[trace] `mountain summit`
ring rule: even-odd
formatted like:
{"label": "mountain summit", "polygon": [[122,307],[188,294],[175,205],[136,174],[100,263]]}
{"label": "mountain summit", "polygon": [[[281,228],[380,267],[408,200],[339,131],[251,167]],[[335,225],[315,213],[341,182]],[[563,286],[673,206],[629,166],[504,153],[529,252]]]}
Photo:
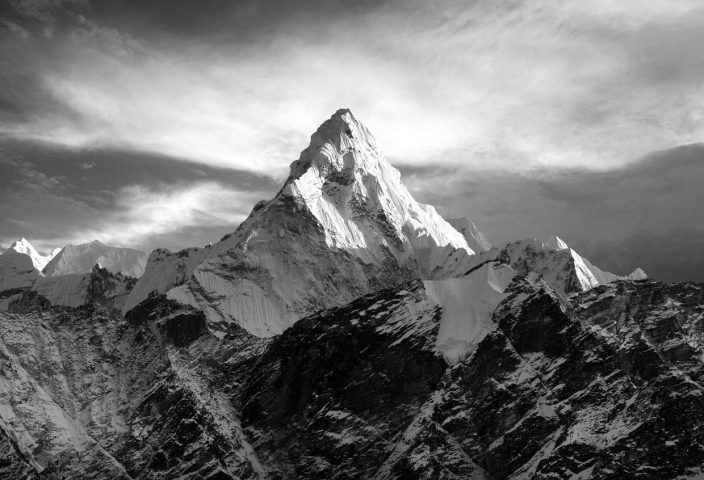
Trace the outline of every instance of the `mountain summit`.
{"label": "mountain summit", "polygon": [[204,310],[211,324],[234,322],[254,334],[264,336],[278,334],[302,316],[319,309],[342,304],[367,293],[415,278],[444,278],[466,272],[472,262],[473,252],[462,235],[440,216],[433,207],[416,202],[401,181],[399,172],[386,161],[370,132],[347,110],[339,110],[312,135],[310,144],[291,165],[290,175],[273,200],[260,202],[235,232],[209,248],[187,250],[176,254],[163,250],[153,252],[145,273],[136,286],[125,307],[125,313],[153,292],[166,293],[171,298]]}
{"label": "mountain summit", "polygon": [[563,240],[556,236],[552,236],[544,242],[534,238],[510,243],[500,252],[499,258],[523,275],[534,274],[541,275],[554,291],[563,296],[575,293],[587,291],[597,286],[620,280],[642,280],[648,277],[642,269],[638,268],[628,275],[620,276],[598,268],[570,247]]}
{"label": "mountain summit", "polygon": [[9,248],[19,253],[26,255],[30,257],[35,268],[41,272],[45,267],[61,250],[61,248],[55,248],[47,255],[41,255],[28,240],[23,237],[20,240],[13,242]]}
{"label": "mountain summit", "polygon": [[449,245],[474,254],[464,238],[430,206],[416,202],[401,181],[399,171],[389,164],[378,149],[374,137],[349,111],[343,109],[336,112],[330,119],[323,123],[311,138],[310,146],[303,151],[299,159],[292,163],[289,177],[278,197],[289,197],[304,205],[324,230],[326,242],[331,248],[360,249],[361,254],[383,255],[389,251],[400,263],[429,276],[437,265],[421,257],[435,247]]}

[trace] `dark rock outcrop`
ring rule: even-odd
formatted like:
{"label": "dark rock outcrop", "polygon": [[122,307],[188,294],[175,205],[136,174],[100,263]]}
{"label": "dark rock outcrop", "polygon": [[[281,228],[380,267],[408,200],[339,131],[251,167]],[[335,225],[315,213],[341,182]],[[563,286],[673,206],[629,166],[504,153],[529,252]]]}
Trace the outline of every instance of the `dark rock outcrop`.
{"label": "dark rock outcrop", "polygon": [[494,314],[494,326],[465,361],[449,368],[434,348],[442,311],[428,298],[422,281],[411,282],[302,319],[278,338],[259,339],[238,328],[214,333],[204,327],[202,313],[155,294],[123,319],[97,302],[77,308],[36,305],[23,313],[0,313],[0,372],[5,386],[0,394],[4,414],[0,426],[0,478],[151,478],[432,479],[576,478],[623,479],[695,478],[704,463],[704,361],[704,285],[687,283],[667,285],[649,280],[616,282],[569,298],[558,296],[543,282],[519,276]]}

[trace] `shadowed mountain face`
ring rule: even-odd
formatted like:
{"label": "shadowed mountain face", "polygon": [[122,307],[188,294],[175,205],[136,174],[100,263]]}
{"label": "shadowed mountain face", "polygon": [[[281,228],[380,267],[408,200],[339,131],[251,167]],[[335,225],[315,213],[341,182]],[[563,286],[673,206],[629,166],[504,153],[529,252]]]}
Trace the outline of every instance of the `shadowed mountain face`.
{"label": "shadowed mountain face", "polygon": [[6,412],[0,424],[0,441],[6,446],[0,478],[122,478],[303,479],[570,478],[577,473],[586,478],[695,478],[704,459],[702,387],[704,342],[704,289],[699,285],[625,281],[599,287],[562,301],[546,284],[518,276],[493,314],[493,328],[464,361],[449,367],[434,345],[444,314],[421,280],[384,290],[303,319],[275,339],[259,339],[235,327],[220,339],[208,332],[202,312],[155,296],[121,319],[97,304],[73,309],[34,305],[14,313],[0,313],[0,347],[5,387],[0,398]]}
{"label": "shadowed mountain face", "polygon": [[[256,451],[287,478],[574,478],[635,478],[668,478],[697,472],[704,458],[702,387],[704,334],[700,323],[704,290],[697,284],[664,285],[654,282],[624,282],[600,287],[562,303],[544,283],[532,284],[520,278],[508,290],[509,295],[494,312],[496,327],[465,362],[444,370],[423,354],[423,339],[387,328],[384,322],[394,318],[401,302],[418,302],[418,286],[410,285],[402,291],[390,291],[302,321],[273,342],[258,364],[267,374],[262,377],[253,375],[245,392],[243,422],[251,427]],[[422,313],[415,321],[433,326],[433,311]],[[377,393],[375,401],[365,403],[363,395],[371,390]],[[365,315],[370,305],[375,305],[381,316]]]}

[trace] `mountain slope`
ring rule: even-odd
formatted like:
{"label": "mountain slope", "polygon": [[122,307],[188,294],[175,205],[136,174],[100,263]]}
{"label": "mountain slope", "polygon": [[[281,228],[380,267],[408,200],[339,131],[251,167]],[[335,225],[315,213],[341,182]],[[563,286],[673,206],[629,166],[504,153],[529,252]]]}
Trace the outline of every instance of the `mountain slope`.
{"label": "mountain slope", "polygon": [[[0,313],[0,379],[6,387],[0,396],[0,440],[13,469],[0,465],[0,479],[32,474],[36,478],[183,478],[402,479],[471,478],[475,479],[534,478],[673,478],[695,474],[704,460],[702,388],[704,340],[701,324],[704,286],[693,284],[664,285],[653,281],[619,281],[564,298],[535,276],[515,276],[509,267],[491,259],[464,277],[439,281],[414,280],[305,317],[274,339],[257,338],[232,324],[220,339],[207,326],[203,312],[154,295],[121,319],[94,301],[78,308],[31,305],[26,312]],[[470,347],[459,363],[443,349],[447,338],[463,341]]]}
{"label": "mountain slope", "polygon": [[15,296],[20,291],[30,287],[41,277],[41,273],[34,267],[31,257],[23,253],[20,253],[13,249],[9,249],[0,256],[0,310],[6,310],[11,297]]}
{"label": "mountain slope", "polygon": [[[704,458],[704,407],[701,403],[704,337],[700,325],[704,288],[694,284],[663,285],[653,281],[612,283],[575,296],[568,301],[556,295],[545,282],[518,278],[508,287],[492,318],[493,326],[465,361],[441,371],[428,353],[427,333],[386,327],[409,317],[429,332],[438,332],[441,308],[434,313],[419,282],[360,299],[343,308],[322,312],[299,322],[274,340],[261,359],[243,393],[243,418],[259,458],[285,478],[475,479],[622,478],[697,478]],[[373,402],[364,396],[375,391]]]}
{"label": "mountain slope", "polygon": [[520,273],[525,275],[532,273],[542,276],[545,280],[558,294],[563,295],[585,291],[600,285],[621,279],[640,280],[648,277],[639,267],[627,276],[621,276],[601,270],[568,246],[564,241],[557,236],[553,236],[546,243],[536,239],[531,239],[510,243],[499,253],[499,258],[510,265]]}
{"label": "mountain slope", "polygon": [[143,252],[133,249],[107,246],[96,240],[89,243],[74,245],[67,245],[48,263],[43,272],[48,276],[89,273],[97,263],[112,273],[121,273],[136,278],[142,276],[147,260],[147,255]]}
{"label": "mountain slope", "polygon": [[30,257],[35,268],[41,272],[50,261],[60,252],[61,248],[54,248],[49,254],[44,256],[38,253],[28,240],[21,238],[21,239],[12,243],[8,250],[10,249],[26,255]]}
{"label": "mountain slope", "polygon": [[361,295],[414,278],[442,278],[463,273],[471,266],[473,253],[463,236],[444,220],[432,207],[416,202],[401,182],[399,172],[384,159],[369,131],[347,110],[340,110],[320,126],[298,160],[291,165],[290,176],[273,200],[257,204],[247,220],[233,233],[208,249],[192,249],[174,254],[162,251],[153,253],[146,272],[126,304],[125,313],[147,297],[150,292],[165,293],[171,298],[204,310],[211,325],[234,323],[259,336],[271,336],[279,333],[306,314],[321,308],[343,304]]}
{"label": "mountain slope", "polygon": [[448,219],[448,222],[458,231],[462,234],[467,242],[469,247],[477,253],[490,250],[493,247],[484,235],[470,219],[466,217],[460,217],[462,218]]}

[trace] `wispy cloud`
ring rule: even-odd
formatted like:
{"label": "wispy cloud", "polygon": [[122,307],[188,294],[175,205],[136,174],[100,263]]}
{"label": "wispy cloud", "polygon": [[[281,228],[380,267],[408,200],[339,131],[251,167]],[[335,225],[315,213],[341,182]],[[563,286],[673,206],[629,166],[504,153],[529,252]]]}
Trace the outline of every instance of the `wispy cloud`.
{"label": "wispy cloud", "polygon": [[13,144],[7,147],[0,147],[0,237],[0,244],[5,245],[22,236],[29,238],[41,250],[48,250],[67,243],[82,243],[95,239],[119,246],[129,246],[150,250],[156,247],[179,248],[216,241],[226,233],[232,232],[247,215],[257,200],[271,197],[275,187],[271,181],[240,171],[215,169],[211,167],[172,160],[157,156],[137,155],[108,151],[91,151],[73,155],[70,150]]}
{"label": "wispy cloud", "polygon": [[[700,140],[704,133],[704,89],[695,80],[703,67],[695,62],[704,19],[699,1],[563,2],[484,1],[471,3],[447,1],[429,6],[421,2],[392,4],[350,17],[333,9],[311,12],[294,27],[284,24],[279,32],[249,42],[247,38],[213,34],[184,40],[166,35],[158,41],[138,29],[129,33],[79,17],[70,33],[54,33],[52,52],[60,61],[40,60],[35,65],[41,89],[57,104],[44,110],[35,104],[32,116],[2,128],[6,135],[55,142],[75,147],[104,146],[156,152],[206,163],[282,176],[315,127],[338,107],[351,107],[373,130],[392,161],[408,164],[434,162],[464,167],[522,170],[537,165],[584,166],[597,169],[612,168],[652,150]],[[41,40],[16,38],[12,42],[31,58]],[[251,22],[265,21],[254,15]]]}
{"label": "wispy cloud", "polygon": [[178,186],[172,186],[162,189],[146,188],[142,186],[129,186],[118,192],[114,208],[102,217],[94,227],[76,233],[77,239],[97,238],[110,244],[140,246],[155,238],[163,237],[169,234],[177,235],[185,229],[198,228],[207,229],[217,227],[233,230],[249,213],[253,205],[259,198],[257,193],[239,191],[214,182],[207,182]]}

